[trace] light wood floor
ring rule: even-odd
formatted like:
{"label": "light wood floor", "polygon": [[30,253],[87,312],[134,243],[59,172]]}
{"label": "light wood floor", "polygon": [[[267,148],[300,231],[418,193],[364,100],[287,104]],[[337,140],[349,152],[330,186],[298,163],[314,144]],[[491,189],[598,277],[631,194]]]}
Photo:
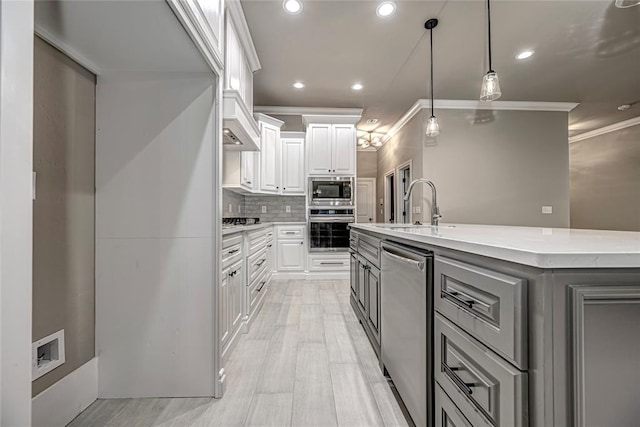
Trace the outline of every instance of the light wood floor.
{"label": "light wood floor", "polygon": [[197,398],[151,399],[120,399],[98,400],[74,420],[70,426],[273,426],[407,426],[406,422],[387,382],[380,371],[376,357],[361,326],[358,322],[349,304],[349,286],[347,281],[291,281],[274,281],[262,309],[248,334],[242,336],[227,365],[227,392],[222,399]]}

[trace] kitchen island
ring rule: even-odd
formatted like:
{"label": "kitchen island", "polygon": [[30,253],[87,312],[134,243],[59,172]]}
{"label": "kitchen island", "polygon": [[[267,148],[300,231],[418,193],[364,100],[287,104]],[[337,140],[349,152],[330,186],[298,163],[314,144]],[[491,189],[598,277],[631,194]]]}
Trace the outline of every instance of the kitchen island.
{"label": "kitchen island", "polygon": [[[640,233],[524,227],[442,224],[437,227],[394,224],[356,224],[351,227],[351,303],[384,367],[394,366],[393,351],[385,351],[385,342],[404,347],[400,338],[404,333],[385,329],[385,318],[391,326],[400,317],[396,296],[405,288],[405,296],[416,290],[407,285],[406,272],[424,275],[427,314],[415,313],[416,331],[426,321],[426,385],[425,418],[441,425],[507,426],[632,425],[640,418],[640,347],[637,328],[640,323]],[[399,386],[399,393],[415,420],[415,387]],[[392,265],[392,257],[400,261],[403,253],[415,259],[407,261],[405,270]],[[405,373],[396,371],[397,381],[389,368],[391,379],[402,384]],[[405,298],[407,316],[414,302]]]}

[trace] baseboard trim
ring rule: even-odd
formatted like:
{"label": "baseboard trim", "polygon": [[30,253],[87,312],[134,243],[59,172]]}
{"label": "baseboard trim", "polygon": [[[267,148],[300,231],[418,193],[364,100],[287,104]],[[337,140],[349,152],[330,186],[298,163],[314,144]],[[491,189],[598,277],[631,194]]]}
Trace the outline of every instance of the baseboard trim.
{"label": "baseboard trim", "polygon": [[32,398],[32,427],[64,427],[98,398],[98,358],[95,357],[53,385]]}

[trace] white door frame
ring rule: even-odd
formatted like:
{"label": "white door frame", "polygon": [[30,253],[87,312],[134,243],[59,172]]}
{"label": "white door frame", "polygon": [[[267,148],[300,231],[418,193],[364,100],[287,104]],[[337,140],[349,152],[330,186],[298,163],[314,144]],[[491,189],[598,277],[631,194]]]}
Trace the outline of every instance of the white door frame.
{"label": "white door frame", "polygon": [[[395,168],[394,168],[384,174],[384,213],[383,222],[387,223],[390,219],[391,213],[391,202],[390,204],[391,196],[391,190],[389,187],[389,183],[388,181],[389,177],[393,176],[395,181],[397,176]],[[396,221],[397,217],[394,212],[394,221]]]}
{"label": "white door frame", "polygon": [[0,377],[0,425],[31,426],[31,382],[32,378],[31,357],[32,327],[32,205],[33,89],[34,0],[0,2],[0,144]]}
{"label": "white door frame", "polygon": [[[372,195],[373,213],[373,222],[377,222],[376,220],[377,214],[376,199],[377,195],[376,188],[376,183],[377,179],[375,178],[357,178],[356,183],[356,204],[357,202],[357,186],[358,182],[371,182],[373,191]],[[357,221],[358,212],[356,212],[356,219]]]}
{"label": "white door frame", "polygon": [[[404,187],[402,182],[400,179],[401,175],[401,171],[408,168],[410,172],[410,180],[412,179],[413,173],[412,159],[411,159],[401,164],[396,167],[397,195],[397,199],[396,206],[397,210],[396,217],[398,219],[402,217],[402,213],[404,206]],[[412,195],[409,201],[409,208],[407,214],[408,224],[413,224],[412,207]]]}

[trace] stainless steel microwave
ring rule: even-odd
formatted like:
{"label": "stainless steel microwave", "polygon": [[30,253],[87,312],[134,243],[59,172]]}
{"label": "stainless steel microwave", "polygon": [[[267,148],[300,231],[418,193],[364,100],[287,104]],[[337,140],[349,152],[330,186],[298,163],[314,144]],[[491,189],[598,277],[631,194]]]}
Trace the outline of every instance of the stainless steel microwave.
{"label": "stainless steel microwave", "polygon": [[353,189],[354,177],[311,177],[309,180],[309,204],[313,206],[354,206],[354,193]]}

